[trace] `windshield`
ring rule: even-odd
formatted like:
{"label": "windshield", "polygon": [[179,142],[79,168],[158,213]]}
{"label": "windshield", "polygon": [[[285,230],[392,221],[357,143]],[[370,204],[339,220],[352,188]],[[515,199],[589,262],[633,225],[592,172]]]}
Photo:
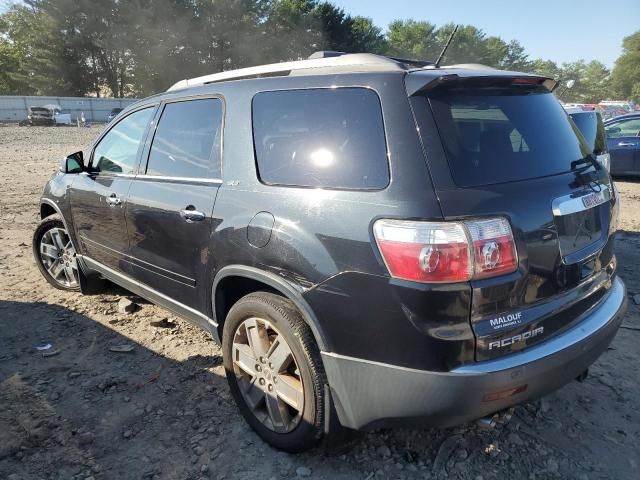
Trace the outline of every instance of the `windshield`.
{"label": "windshield", "polygon": [[530,92],[525,94],[508,89],[470,90],[459,89],[454,92],[445,91],[431,95],[429,99],[455,183],[462,187],[486,185],[535,178],[563,173],[572,170],[572,162],[583,159],[591,152],[575,125],[570,120],[559,103],[551,93]]}

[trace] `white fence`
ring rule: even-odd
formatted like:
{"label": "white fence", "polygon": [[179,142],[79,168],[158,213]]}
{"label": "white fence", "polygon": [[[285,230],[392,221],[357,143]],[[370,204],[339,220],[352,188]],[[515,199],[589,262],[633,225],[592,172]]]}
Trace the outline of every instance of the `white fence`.
{"label": "white fence", "polygon": [[27,118],[27,107],[36,106],[43,106],[49,104],[55,104],[60,105],[63,110],[68,110],[71,114],[72,121],[75,121],[83,111],[86,122],[105,122],[106,118],[113,108],[123,108],[137,101],[138,99],[97,98],[89,97],[66,97],[44,96],[0,96],[0,122],[18,122]]}

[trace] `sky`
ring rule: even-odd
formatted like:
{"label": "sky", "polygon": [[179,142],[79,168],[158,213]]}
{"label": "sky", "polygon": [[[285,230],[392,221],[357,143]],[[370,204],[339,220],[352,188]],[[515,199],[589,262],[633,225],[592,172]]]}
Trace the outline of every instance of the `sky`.
{"label": "sky", "polygon": [[406,19],[425,20],[438,26],[450,22],[475,25],[489,35],[502,37],[506,41],[516,39],[523,45],[531,58],[550,59],[558,63],[573,61],[580,59],[601,61],[610,69],[622,50],[622,39],[640,29],[640,0],[616,0],[612,3],[602,0],[558,0],[551,2],[523,0],[332,0],[353,16],[359,15],[372,18],[375,24],[384,30],[393,19]]}

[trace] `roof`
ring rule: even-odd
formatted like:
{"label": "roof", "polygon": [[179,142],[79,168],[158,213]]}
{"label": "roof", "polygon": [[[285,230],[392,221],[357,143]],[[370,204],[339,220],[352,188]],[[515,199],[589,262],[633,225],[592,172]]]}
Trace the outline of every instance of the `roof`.
{"label": "roof", "polygon": [[431,81],[444,76],[455,77],[460,79],[475,77],[533,77],[543,79],[545,87],[552,91],[557,84],[554,80],[537,75],[518,72],[500,70],[479,64],[463,64],[439,67],[429,62],[388,57],[368,53],[346,54],[339,52],[316,52],[306,60],[277,63],[240,69],[227,71],[179,81],[170,87],[167,91],[172,91],[219,82],[255,78],[366,72],[416,72],[419,74],[410,82],[408,77],[407,91],[411,95]]}
{"label": "roof", "polygon": [[226,71],[194,78],[182,80],[171,86],[168,91],[186,88],[193,86],[230,80],[276,76],[334,73],[381,71],[405,71],[409,69],[408,65],[398,60],[378,55],[365,53],[349,54],[343,54],[337,52],[332,56],[318,58],[319,54],[313,54],[309,59],[305,60],[277,63]]}
{"label": "roof", "polygon": [[616,116],[606,120],[604,123],[607,124],[616,122],[625,119],[640,118],[640,111],[638,112],[630,113],[622,115]]}

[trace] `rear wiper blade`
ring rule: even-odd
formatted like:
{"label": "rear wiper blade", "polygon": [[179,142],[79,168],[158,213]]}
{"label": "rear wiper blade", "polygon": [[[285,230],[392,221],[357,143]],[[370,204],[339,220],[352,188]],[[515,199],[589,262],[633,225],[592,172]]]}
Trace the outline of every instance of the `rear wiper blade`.
{"label": "rear wiper blade", "polygon": [[[571,170],[576,170],[574,171],[581,172],[586,170],[592,166],[598,170],[597,163],[594,154],[589,154],[584,157],[580,159],[571,162],[570,166]],[[578,166],[583,165],[580,167]]]}

